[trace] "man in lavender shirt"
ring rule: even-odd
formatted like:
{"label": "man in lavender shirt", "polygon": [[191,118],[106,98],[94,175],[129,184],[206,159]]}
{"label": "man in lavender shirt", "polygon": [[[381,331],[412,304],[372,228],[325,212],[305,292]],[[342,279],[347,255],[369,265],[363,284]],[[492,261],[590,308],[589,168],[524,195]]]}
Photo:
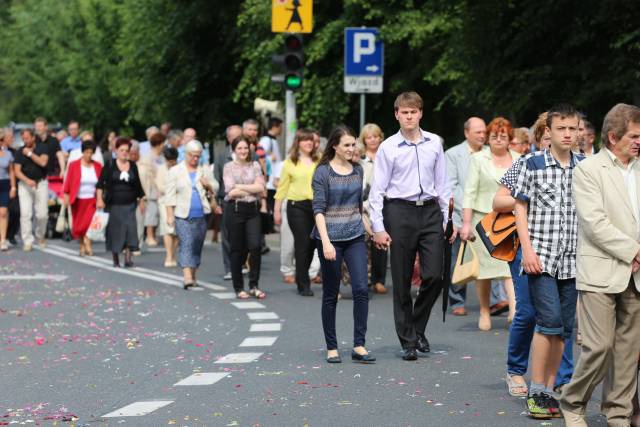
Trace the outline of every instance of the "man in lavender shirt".
{"label": "man in lavender shirt", "polygon": [[[431,351],[425,335],[426,326],[433,306],[442,289],[442,266],[444,231],[443,227],[450,196],[445,168],[446,163],[441,138],[437,135],[420,129],[423,106],[422,98],[416,92],[405,92],[398,96],[394,104],[395,116],[400,125],[400,131],[383,142],[378,151],[374,168],[374,176],[369,198],[372,224],[375,244],[382,249],[390,249],[391,269],[393,286],[395,327],[402,347],[404,360],[417,360],[417,351],[425,353]],[[411,279],[414,261],[418,252],[422,281],[419,294],[414,304],[411,297]]]}

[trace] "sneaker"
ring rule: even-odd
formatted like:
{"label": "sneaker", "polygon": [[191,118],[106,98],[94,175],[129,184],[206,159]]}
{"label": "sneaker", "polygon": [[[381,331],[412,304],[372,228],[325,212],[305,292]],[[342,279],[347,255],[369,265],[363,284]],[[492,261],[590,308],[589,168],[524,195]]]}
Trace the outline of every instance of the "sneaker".
{"label": "sneaker", "polygon": [[227,280],[232,280],[232,275],[229,271],[229,273],[226,273],[223,277],[224,280],[229,281]]}
{"label": "sneaker", "polygon": [[536,393],[528,396],[527,401],[527,407],[529,416],[535,419],[548,419],[552,417],[552,416],[549,410],[549,403],[547,399],[548,396],[544,393]]}
{"label": "sneaker", "polygon": [[32,244],[24,244],[23,249],[24,252],[31,252],[33,248],[32,249]]}
{"label": "sneaker", "polygon": [[243,268],[242,270],[242,274],[245,275],[247,275],[249,272],[249,268]]}
{"label": "sneaker", "polygon": [[561,414],[559,402],[552,396],[546,393],[541,393],[543,397],[547,400],[548,408],[550,414],[552,418],[562,418],[562,414]]}
{"label": "sneaker", "polygon": [[9,247],[7,241],[2,241],[4,242],[0,243],[0,251],[8,251]]}
{"label": "sneaker", "polygon": [[46,246],[46,240],[44,239],[40,239],[38,242],[39,247],[42,249],[44,249]]}

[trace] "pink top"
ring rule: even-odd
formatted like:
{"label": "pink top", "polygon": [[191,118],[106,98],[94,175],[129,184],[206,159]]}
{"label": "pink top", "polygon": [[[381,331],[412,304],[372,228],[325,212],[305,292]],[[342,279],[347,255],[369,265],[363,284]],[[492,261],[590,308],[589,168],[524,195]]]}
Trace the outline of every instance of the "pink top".
{"label": "pink top", "polygon": [[[236,184],[251,184],[258,183],[264,186],[265,182],[260,165],[255,161],[249,164],[244,164],[242,165],[234,161],[232,161],[225,164],[223,171],[223,176],[225,191],[226,192],[225,199],[227,201],[232,200],[228,195],[231,190],[234,189]],[[232,199],[241,202],[255,202],[260,198],[256,195],[250,195],[242,198]]]}

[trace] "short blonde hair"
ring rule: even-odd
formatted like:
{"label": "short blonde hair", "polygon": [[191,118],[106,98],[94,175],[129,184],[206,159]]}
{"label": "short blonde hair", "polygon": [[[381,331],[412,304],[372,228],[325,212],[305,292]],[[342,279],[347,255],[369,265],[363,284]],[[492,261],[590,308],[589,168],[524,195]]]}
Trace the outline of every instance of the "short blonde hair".
{"label": "short blonde hair", "polygon": [[365,155],[366,148],[365,139],[367,136],[374,135],[379,137],[381,141],[384,140],[384,134],[381,129],[377,124],[373,123],[367,123],[362,127],[357,143],[357,147],[360,151],[361,157]]}

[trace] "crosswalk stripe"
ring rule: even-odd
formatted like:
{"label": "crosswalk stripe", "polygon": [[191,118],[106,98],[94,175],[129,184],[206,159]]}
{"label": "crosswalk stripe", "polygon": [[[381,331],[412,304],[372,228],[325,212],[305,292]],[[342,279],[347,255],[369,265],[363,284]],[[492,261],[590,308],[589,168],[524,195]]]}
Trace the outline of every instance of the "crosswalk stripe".
{"label": "crosswalk stripe", "polygon": [[130,417],[143,416],[168,405],[175,401],[158,400],[160,401],[145,401],[135,402],[119,409],[102,416],[104,418],[111,418]]}

